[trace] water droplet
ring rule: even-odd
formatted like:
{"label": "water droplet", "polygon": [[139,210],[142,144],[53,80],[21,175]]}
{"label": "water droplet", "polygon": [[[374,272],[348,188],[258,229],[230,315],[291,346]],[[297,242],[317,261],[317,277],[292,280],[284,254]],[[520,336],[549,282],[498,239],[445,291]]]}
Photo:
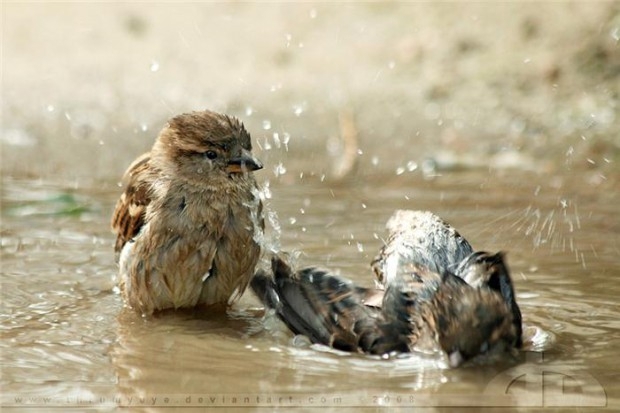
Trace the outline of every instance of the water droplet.
{"label": "water droplet", "polygon": [[414,161],[409,161],[406,166],[408,171],[411,172],[415,171],[418,167],[418,164]]}
{"label": "water droplet", "polygon": [[275,145],[278,150],[281,146],[281,143],[279,135],[277,132],[274,132],[272,136]]}
{"label": "water droplet", "polygon": [[361,204],[361,205],[363,209],[366,209],[367,207],[368,206],[364,203]]}
{"label": "water droplet", "polygon": [[394,69],[396,65],[397,64],[393,61],[389,61],[388,66],[389,69]]}
{"label": "water droplet", "polygon": [[371,160],[371,162],[373,166],[377,166],[379,162],[379,158],[377,156],[373,156]]}
{"label": "water droplet", "polygon": [[288,152],[288,144],[290,140],[290,133],[289,135],[286,131],[285,133],[284,131],[282,139],[282,143],[284,144],[286,152],[287,150]]}
{"label": "water droplet", "polygon": [[279,175],[284,175],[286,172],[287,171],[284,165],[280,162],[274,168],[274,175],[277,177],[281,176]]}
{"label": "water droplet", "polygon": [[309,13],[309,15],[311,19],[315,19],[317,16],[317,10],[313,8],[312,8]]}
{"label": "water droplet", "polygon": [[50,104],[49,106],[48,104],[46,108],[48,112],[52,112],[56,109],[55,108],[54,106]]}
{"label": "water droplet", "polygon": [[270,142],[265,138],[263,146],[263,149],[266,151],[268,151],[272,149],[272,146]]}
{"label": "water droplet", "polygon": [[151,63],[150,67],[150,71],[153,72],[157,72],[160,68],[160,66],[158,62],[154,60]]}
{"label": "water droplet", "polygon": [[302,215],[305,214],[305,210],[303,208],[299,208],[301,209],[299,210]]}
{"label": "water droplet", "polygon": [[270,130],[272,126],[270,120],[264,120],[263,119],[262,126],[264,130]]}
{"label": "water droplet", "polygon": [[401,167],[398,167],[396,170],[396,175],[401,175],[405,172],[405,168]]}
{"label": "water droplet", "polygon": [[145,132],[149,129],[148,128],[147,124],[143,123],[140,126],[141,130],[144,132]]}
{"label": "water droplet", "polygon": [[295,115],[299,117],[305,110],[305,104],[295,104],[297,105],[293,105],[293,111]]}
{"label": "water droplet", "polygon": [[245,111],[245,115],[248,116],[252,116],[253,112],[254,112],[253,108],[248,106],[249,107],[246,107]]}
{"label": "water droplet", "polygon": [[357,243],[357,250],[360,252],[364,252],[364,248],[362,243],[358,242]]}
{"label": "water droplet", "polygon": [[261,198],[264,199],[271,199],[272,195],[272,193],[270,189],[269,183],[268,181],[263,184],[263,187],[260,193]]}
{"label": "water droplet", "polygon": [[361,149],[357,149],[357,154],[359,155],[363,155],[363,150]]}
{"label": "water droplet", "polygon": [[294,217],[290,217],[289,219],[289,223],[292,225],[294,225],[297,221],[298,220]]}

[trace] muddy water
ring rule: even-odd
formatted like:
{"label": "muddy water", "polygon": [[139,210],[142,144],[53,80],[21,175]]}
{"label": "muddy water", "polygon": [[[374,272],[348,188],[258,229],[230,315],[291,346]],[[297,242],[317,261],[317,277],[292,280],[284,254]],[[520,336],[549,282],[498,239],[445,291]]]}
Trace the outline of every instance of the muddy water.
{"label": "muddy water", "polygon": [[55,406],[109,411],[119,404],[145,410],[169,407],[226,406],[248,411],[252,408],[293,407],[337,409],[347,406],[369,407],[385,406],[402,407],[419,405],[441,409],[447,406],[583,406],[620,405],[620,380],[617,357],[620,346],[620,284],[615,281],[620,267],[620,225],[617,209],[617,184],[596,188],[581,175],[553,177],[514,172],[497,175],[484,171],[446,172],[427,180],[419,174],[370,177],[346,184],[332,184],[309,178],[271,182],[268,206],[272,212],[270,244],[298,252],[297,263],[328,266],[364,285],[372,284],[368,264],[381,244],[384,223],[395,208],[430,209],[451,222],[477,249],[506,250],[530,338],[528,348],[515,359],[448,369],[440,356],[423,354],[385,360],[359,355],[342,354],[296,340],[270,315],[264,316],[256,299],[249,292],[224,316],[181,313],[144,319],[124,309],[111,279],[116,271],[108,222],[119,189],[110,182],[89,187],[44,182],[4,179],[2,191],[2,402],[4,407],[37,406],[37,412]]}

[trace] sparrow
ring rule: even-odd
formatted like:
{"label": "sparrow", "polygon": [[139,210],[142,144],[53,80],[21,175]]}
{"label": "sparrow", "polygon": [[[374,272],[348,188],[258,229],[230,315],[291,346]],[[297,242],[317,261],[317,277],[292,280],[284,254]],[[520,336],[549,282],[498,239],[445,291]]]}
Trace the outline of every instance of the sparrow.
{"label": "sparrow", "polygon": [[499,293],[511,310],[513,323],[517,334],[517,348],[522,345],[522,316],[516,300],[514,289],[506,262],[504,253],[500,252],[493,254],[483,251],[475,252],[470,243],[453,227],[438,216],[429,211],[397,210],[388,220],[386,226],[388,233],[387,240],[371,263],[371,267],[375,275],[378,288],[384,288],[392,282],[402,265],[419,265],[439,274],[449,272],[463,280],[474,288],[489,289]]}
{"label": "sparrow", "polygon": [[[279,256],[273,256],[271,274],[259,269],[251,283],[251,288],[266,307],[271,308],[293,333],[307,336],[312,342],[327,345],[339,350],[380,355],[395,353],[405,353],[428,347],[428,343],[435,343],[444,351],[451,367],[457,367],[466,361],[482,354],[502,352],[513,349],[516,345],[519,335],[514,325],[511,311],[501,295],[491,289],[472,287],[459,277],[449,272],[439,274],[422,265],[401,262],[392,282],[383,290],[360,287],[344,277],[337,276],[328,270],[316,267],[308,267],[296,272]],[[368,305],[367,299],[380,294],[380,306]]]}
{"label": "sparrow", "polygon": [[312,342],[327,345],[341,350],[375,354],[398,352],[409,352],[435,344],[446,354],[450,365],[454,367],[478,355],[507,351],[511,352],[522,345],[521,315],[503,253],[475,252],[469,242],[449,224],[431,212],[402,210],[395,212],[386,225],[388,232],[387,240],[371,263],[375,276],[375,288],[362,287],[325,269],[310,266],[295,272],[281,257],[273,256],[271,272],[259,270],[251,283],[251,288],[265,306],[274,310],[278,316],[294,333],[308,336]]}
{"label": "sparrow", "polygon": [[149,314],[161,310],[210,306],[225,307],[241,295],[248,286],[261,252],[261,241],[264,228],[262,205],[257,184],[252,172],[262,168],[261,162],[253,156],[250,135],[238,119],[210,111],[196,111],[175,116],[163,127],[150,151],[137,158],[124,174],[125,189],[117,203],[111,221],[112,228],[116,236],[115,250],[119,266],[118,281],[122,297],[128,306],[143,314]]}

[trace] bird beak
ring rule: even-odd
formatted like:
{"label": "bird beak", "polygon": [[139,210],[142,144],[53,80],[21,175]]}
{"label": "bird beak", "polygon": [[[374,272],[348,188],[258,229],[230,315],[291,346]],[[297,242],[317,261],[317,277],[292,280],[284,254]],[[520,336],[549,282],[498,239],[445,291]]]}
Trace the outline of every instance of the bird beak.
{"label": "bird beak", "polygon": [[234,157],[229,160],[226,170],[229,173],[241,173],[255,171],[263,168],[263,164],[256,158],[246,149],[242,149],[242,150],[239,156]]}

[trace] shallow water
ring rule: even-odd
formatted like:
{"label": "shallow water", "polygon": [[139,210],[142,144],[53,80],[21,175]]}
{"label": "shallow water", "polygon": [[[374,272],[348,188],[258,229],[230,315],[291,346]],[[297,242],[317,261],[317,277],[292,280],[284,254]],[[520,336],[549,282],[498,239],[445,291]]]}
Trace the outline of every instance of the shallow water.
{"label": "shallow water", "polygon": [[494,174],[477,171],[444,172],[429,180],[418,174],[367,177],[363,180],[337,184],[309,178],[271,182],[267,209],[272,212],[270,243],[287,251],[298,251],[298,264],[328,266],[364,285],[372,285],[369,263],[381,244],[386,220],[396,208],[430,209],[452,223],[478,249],[506,251],[530,339],[529,347],[513,360],[477,363],[450,370],[437,355],[417,355],[390,359],[344,354],[315,346],[300,345],[273,316],[264,314],[257,300],[249,292],[224,316],[182,313],[142,318],[124,309],[112,281],[116,268],[108,219],[120,189],[110,183],[73,187],[50,182],[4,179],[2,191],[2,403],[4,407],[37,406],[37,411],[56,406],[109,411],[119,404],[149,411],[153,407],[225,406],[242,409],[279,406],[334,409],[348,407],[465,406],[620,406],[620,378],[616,359],[620,346],[620,283],[614,282],[620,267],[620,223],[617,210],[617,181],[598,188],[580,174],[553,177],[515,171]]}

